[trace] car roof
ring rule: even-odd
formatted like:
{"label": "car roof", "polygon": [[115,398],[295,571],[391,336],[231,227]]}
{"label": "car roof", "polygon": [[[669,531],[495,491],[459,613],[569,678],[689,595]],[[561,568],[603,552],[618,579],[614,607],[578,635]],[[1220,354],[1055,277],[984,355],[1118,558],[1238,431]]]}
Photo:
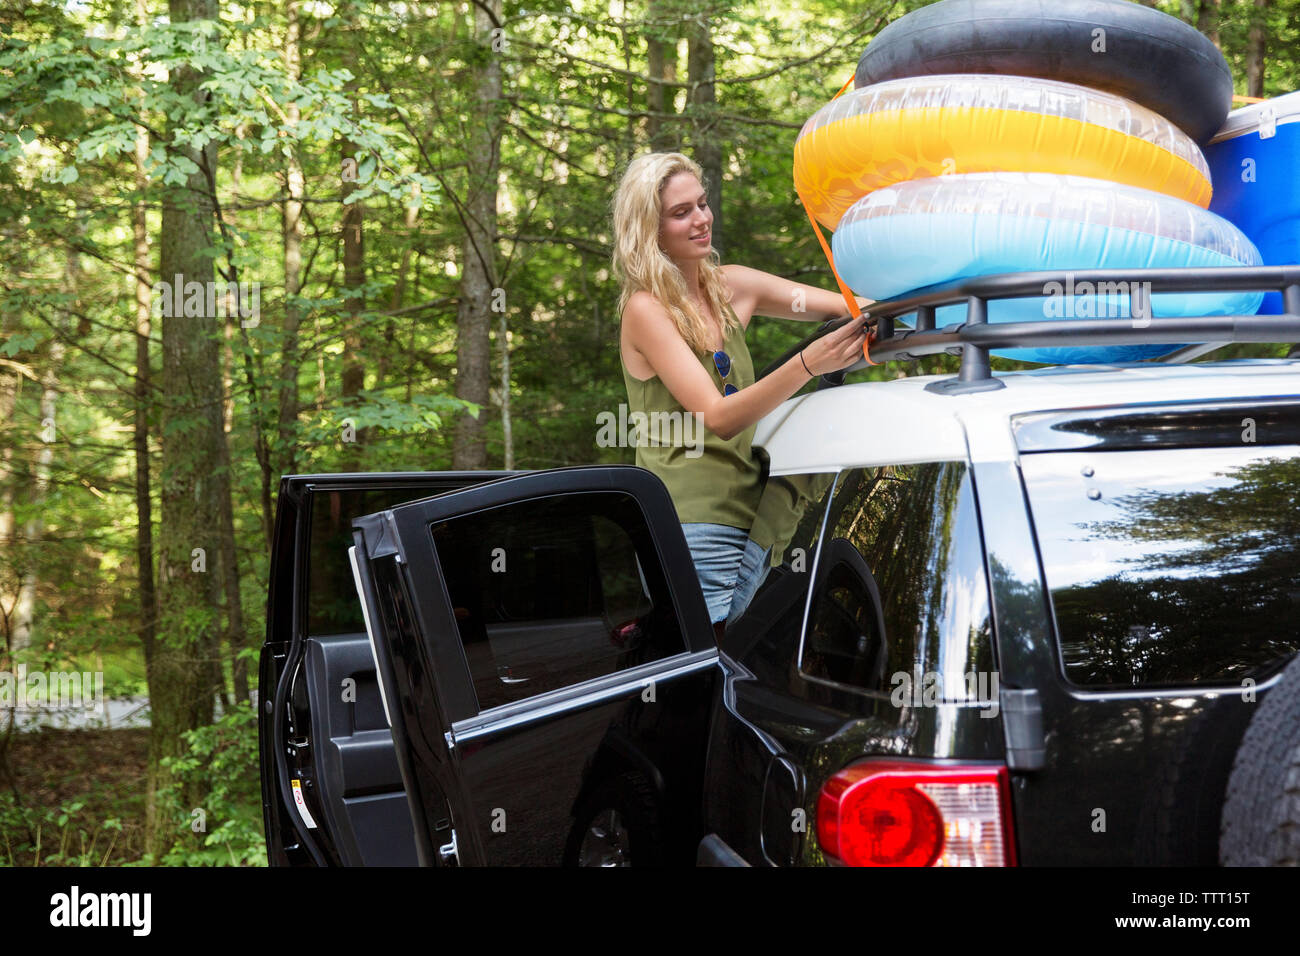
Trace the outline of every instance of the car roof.
{"label": "car roof", "polygon": [[915,376],[883,382],[860,382],[822,389],[790,399],[758,422],[752,443],[768,452],[771,475],[834,471],[848,467],[869,467],[937,461],[1012,461],[1018,458],[1010,418],[1028,412],[1283,396],[1300,396],[1300,359],[1245,359],[1181,364],[1143,362],[1108,365],[1051,366],[1027,371],[993,373],[1006,387],[952,396],[925,391],[925,385],[952,375]]}

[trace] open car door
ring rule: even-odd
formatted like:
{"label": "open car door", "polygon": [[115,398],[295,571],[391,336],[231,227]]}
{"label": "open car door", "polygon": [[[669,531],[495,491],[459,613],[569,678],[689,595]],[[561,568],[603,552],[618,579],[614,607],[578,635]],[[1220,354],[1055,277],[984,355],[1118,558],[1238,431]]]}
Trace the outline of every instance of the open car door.
{"label": "open car door", "polygon": [[422,864],[557,865],[691,862],[700,837],[700,796],[710,708],[717,678],[713,630],[676,511],[662,482],[645,469],[618,465],[567,468],[517,475],[401,505],[355,520],[351,559]]}
{"label": "open car door", "polygon": [[418,862],[408,803],[379,689],[361,602],[357,599],[349,553],[355,518],[401,504],[509,476],[512,472],[382,472],[287,475],[280,480],[268,587],[266,639],[260,653],[259,754],[268,863],[273,866],[415,866]]}

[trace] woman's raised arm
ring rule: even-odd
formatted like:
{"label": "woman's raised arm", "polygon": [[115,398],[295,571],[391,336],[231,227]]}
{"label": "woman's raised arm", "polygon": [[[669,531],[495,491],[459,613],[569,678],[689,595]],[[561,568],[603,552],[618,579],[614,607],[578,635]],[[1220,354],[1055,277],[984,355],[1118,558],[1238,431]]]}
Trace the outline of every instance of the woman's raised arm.
{"label": "woman's raised arm", "polygon": [[[847,314],[847,307],[843,295],[737,264],[728,264],[722,267],[732,291],[732,306],[739,312],[738,300],[744,307],[747,314],[816,322]],[[867,308],[874,300],[855,296],[860,308]]]}
{"label": "woman's raised arm", "polygon": [[772,411],[802,387],[811,377],[844,368],[861,356],[866,333],[866,314],[816,340],[805,349],[802,358],[797,355],[769,375],[725,398],[719,386],[683,339],[663,306],[649,296],[637,295],[628,301],[623,319],[630,342],[645,358],[677,401],[689,412],[701,414],[704,426],[727,441]]}

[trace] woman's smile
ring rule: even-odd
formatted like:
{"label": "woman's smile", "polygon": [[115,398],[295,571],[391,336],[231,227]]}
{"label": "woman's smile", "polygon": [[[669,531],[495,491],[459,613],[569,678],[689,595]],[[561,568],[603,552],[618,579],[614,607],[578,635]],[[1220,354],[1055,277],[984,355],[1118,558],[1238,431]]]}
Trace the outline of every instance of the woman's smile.
{"label": "woman's smile", "polygon": [[663,208],[660,224],[660,245],[668,256],[675,259],[693,259],[709,254],[711,247],[711,228],[714,216],[708,205],[706,192],[696,177],[689,173],[678,173],[667,180],[662,197]]}

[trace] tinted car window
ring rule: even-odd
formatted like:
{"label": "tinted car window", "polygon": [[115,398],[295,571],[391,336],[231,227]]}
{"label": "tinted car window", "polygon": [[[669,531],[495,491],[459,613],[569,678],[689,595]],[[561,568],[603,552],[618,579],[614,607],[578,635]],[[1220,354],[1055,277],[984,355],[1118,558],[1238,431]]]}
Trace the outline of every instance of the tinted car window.
{"label": "tinted car window", "polygon": [[348,550],[354,544],[351,526],[354,519],[408,502],[465,486],[468,482],[445,482],[397,487],[362,489],[314,489],[311,495],[311,539],[308,550],[308,568],[309,582],[307,608],[308,633],[319,636],[349,633],[366,633],[360,601],[357,595]]}
{"label": "tinted car window", "polygon": [[532,500],[489,509],[435,524],[431,532],[481,709],[491,708],[684,652],[685,643],[644,516],[634,498],[623,493],[589,493]]}
{"label": "tinted car window", "polygon": [[1235,684],[1247,677],[1262,678],[1300,648],[1300,449],[1296,446],[1246,447],[1048,453],[1022,456],[1022,466],[1054,612],[1066,677],[1076,684],[1101,687],[1153,686],[1213,682]]}
{"label": "tinted car window", "polygon": [[993,667],[989,602],[978,517],[971,481],[963,462],[846,470],[837,486],[818,560],[818,577],[804,643],[801,670],[809,676],[874,691],[890,691],[897,673],[913,679],[918,665],[939,688],[962,688],[967,673],[989,673]]}

